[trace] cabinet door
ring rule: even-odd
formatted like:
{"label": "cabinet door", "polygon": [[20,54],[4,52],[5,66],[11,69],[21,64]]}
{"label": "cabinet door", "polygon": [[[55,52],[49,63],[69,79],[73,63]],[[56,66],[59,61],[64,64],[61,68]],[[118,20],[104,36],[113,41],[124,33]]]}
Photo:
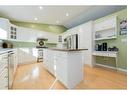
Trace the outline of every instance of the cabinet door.
{"label": "cabinet door", "polygon": [[54,63],[55,59],[54,54],[56,52],[51,50],[50,53],[50,55],[48,59],[49,61],[49,69],[50,71],[54,76],[55,72]]}
{"label": "cabinet door", "polygon": [[111,17],[111,18],[105,20],[98,23],[95,23],[94,25],[94,29],[95,31],[99,31],[112,28],[114,27],[115,29],[116,25],[116,21],[117,21],[116,15],[115,17]]}
{"label": "cabinet door", "polygon": [[10,23],[9,25],[9,20],[2,18],[0,18],[0,39],[7,39],[8,37],[9,27]]}
{"label": "cabinet door", "polygon": [[89,50],[87,50],[82,52],[82,59],[83,63],[91,65],[92,63],[91,59],[92,61],[91,57],[92,53],[92,22],[87,22],[89,23],[86,23],[80,26],[80,33],[79,31],[80,35],[80,39],[79,37],[80,44],[79,42],[79,48],[84,48]]}
{"label": "cabinet door", "polygon": [[44,48],[43,53],[43,63],[46,68],[47,69],[54,75],[55,74],[54,69],[54,51],[50,50],[45,50]]}
{"label": "cabinet door", "polygon": [[1,54],[0,57],[0,89],[8,89],[8,53],[4,53],[6,54]]}
{"label": "cabinet door", "polygon": [[17,68],[18,62],[18,57],[17,50],[15,50],[14,53],[14,60],[13,58],[14,62],[14,75],[15,73]]}
{"label": "cabinet door", "polygon": [[56,76],[63,84],[67,84],[67,60],[59,57],[58,59],[57,57],[56,64]]}
{"label": "cabinet door", "polygon": [[46,69],[47,68],[49,67],[49,55],[50,57],[48,50],[44,49],[43,52],[43,63]]}
{"label": "cabinet door", "polygon": [[18,27],[17,31],[18,29],[18,39],[19,41],[28,42],[35,42],[35,36],[34,38],[35,35],[31,29],[20,27]]}

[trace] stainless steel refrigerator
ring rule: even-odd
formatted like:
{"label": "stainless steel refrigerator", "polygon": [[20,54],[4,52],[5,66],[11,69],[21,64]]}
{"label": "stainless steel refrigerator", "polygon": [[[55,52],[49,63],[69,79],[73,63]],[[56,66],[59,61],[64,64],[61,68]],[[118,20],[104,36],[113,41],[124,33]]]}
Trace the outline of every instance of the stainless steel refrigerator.
{"label": "stainless steel refrigerator", "polygon": [[67,45],[67,49],[78,49],[78,34],[73,34],[75,35],[71,35],[66,38]]}

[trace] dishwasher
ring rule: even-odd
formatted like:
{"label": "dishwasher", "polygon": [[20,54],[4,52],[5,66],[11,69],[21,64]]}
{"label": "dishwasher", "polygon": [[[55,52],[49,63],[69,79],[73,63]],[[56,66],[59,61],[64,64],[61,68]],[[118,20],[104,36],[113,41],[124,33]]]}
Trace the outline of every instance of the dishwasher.
{"label": "dishwasher", "polygon": [[9,79],[9,89],[11,89],[13,81],[14,69],[14,51],[9,51],[8,54],[8,59],[9,57],[8,61],[8,65],[9,69],[8,67],[9,71],[8,69]]}

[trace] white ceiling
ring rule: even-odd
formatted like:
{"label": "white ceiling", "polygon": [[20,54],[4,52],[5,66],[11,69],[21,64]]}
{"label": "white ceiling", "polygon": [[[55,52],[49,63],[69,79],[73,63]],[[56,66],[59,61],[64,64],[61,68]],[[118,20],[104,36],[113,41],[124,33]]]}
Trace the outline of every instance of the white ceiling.
{"label": "white ceiling", "polygon": [[[1,4],[0,9],[0,16],[7,18],[13,21],[31,22],[39,23],[52,24],[63,25],[69,28],[88,20],[97,18],[119,10],[124,8],[126,6],[42,6],[43,7],[40,11],[39,7],[41,6],[34,6],[30,5],[25,6],[13,6],[15,5],[9,6],[2,6]],[[68,15],[70,16],[66,16],[66,13],[70,14]],[[37,18],[37,20],[34,19]],[[60,23],[57,23],[58,22]]]}
{"label": "white ceiling", "polygon": [[[84,6],[86,7],[82,6],[42,6],[44,8],[40,10],[39,8],[40,6],[33,6],[29,5],[31,6],[0,6],[0,14],[4,17],[8,18],[8,19],[16,21],[31,22],[41,23],[52,24],[59,24],[63,25],[64,23],[65,22],[66,22],[72,18],[75,17],[81,13],[81,12],[86,11],[91,7],[89,6]],[[34,18],[38,18],[39,19],[35,21]],[[68,15],[70,16],[66,16],[66,13],[70,14]],[[59,21],[59,23],[56,22]]]}

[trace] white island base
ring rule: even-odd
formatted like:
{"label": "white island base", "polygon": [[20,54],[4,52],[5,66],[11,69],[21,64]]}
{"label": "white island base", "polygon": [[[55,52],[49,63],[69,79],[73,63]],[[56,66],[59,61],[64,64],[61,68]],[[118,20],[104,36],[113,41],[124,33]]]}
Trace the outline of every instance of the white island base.
{"label": "white island base", "polygon": [[72,89],[76,87],[83,79],[83,69],[82,56],[82,52],[80,51],[84,50],[88,50],[86,49],[71,50],[59,49],[44,49],[43,52],[43,63],[46,69],[56,77],[56,79],[57,79],[64,85],[69,89]]}

